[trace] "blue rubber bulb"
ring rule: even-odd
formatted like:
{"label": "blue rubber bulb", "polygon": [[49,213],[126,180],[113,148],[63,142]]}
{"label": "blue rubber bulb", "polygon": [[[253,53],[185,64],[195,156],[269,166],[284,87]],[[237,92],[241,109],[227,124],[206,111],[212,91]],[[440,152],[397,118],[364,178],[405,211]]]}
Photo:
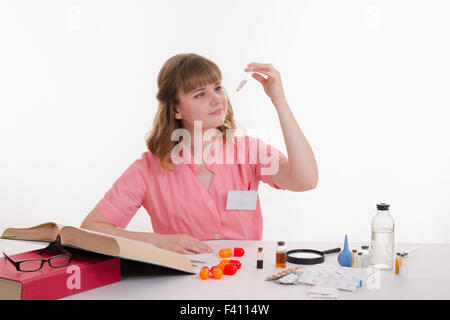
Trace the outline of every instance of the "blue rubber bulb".
{"label": "blue rubber bulb", "polygon": [[345,239],[344,248],[342,252],[338,254],[338,261],[340,265],[346,267],[350,267],[351,265],[351,257],[352,255],[349,249],[348,248],[348,242],[347,235],[345,235]]}

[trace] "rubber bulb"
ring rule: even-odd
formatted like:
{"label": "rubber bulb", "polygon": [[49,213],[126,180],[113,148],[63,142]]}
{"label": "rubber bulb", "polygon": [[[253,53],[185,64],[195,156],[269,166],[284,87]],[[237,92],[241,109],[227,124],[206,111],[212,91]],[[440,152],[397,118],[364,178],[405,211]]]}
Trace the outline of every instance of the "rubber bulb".
{"label": "rubber bulb", "polygon": [[344,248],[342,252],[338,254],[338,262],[341,266],[346,267],[350,267],[351,265],[351,253],[348,247],[348,240],[347,235],[345,235],[345,239]]}

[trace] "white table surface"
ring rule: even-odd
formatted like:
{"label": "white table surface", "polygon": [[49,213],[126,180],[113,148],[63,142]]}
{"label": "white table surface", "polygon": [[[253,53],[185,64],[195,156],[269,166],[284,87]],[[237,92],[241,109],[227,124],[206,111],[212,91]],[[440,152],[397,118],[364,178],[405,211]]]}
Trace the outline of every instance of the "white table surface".
{"label": "white table surface", "polygon": [[[271,281],[264,281],[267,277],[282,270],[275,268],[275,251],[276,243],[271,241],[246,241],[220,240],[207,242],[214,250],[214,254],[198,255],[195,259],[204,261],[208,267],[218,264],[221,259],[218,255],[218,251],[223,248],[241,247],[245,249],[246,253],[242,258],[233,258],[240,260],[243,266],[234,276],[224,276],[218,280],[213,279],[201,280],[197,274],[192,275],[140,263],[127,262],[122,264],[122,281],[67,297],[63,299],[140,299],[195,300],[285,300],[315,299],[309,297],[307,291],[310,285],[284,285]],[[394,274],[392,270],[381,270],[381,281],[379,289],[359,288],[353,292],[344,291],[340,290],[338,299],[342,300],[363,299],[450,299],[450,275],[448,271],[450,260],[450,244],[395,244],[395,251],[405,251],[413,247],[418,247],[418,253],[410,259],[410,265],[409,276],[405,278]],[[0,239],[0,248],[8,253],[12,254],[44,247],[45,243]],[[337,247],[343,248],[343,243],[310,243],[286,242],[287,250],[302,248],[325,250]],[[256,253],[259,246],[264,247],[264,269],[256,269]],[[337,265],[337,253],[326,255],[325,264]],[[360,249],[360,243],[349,243],[350,249]],[[298,266],[287,262],[287,268]]]}

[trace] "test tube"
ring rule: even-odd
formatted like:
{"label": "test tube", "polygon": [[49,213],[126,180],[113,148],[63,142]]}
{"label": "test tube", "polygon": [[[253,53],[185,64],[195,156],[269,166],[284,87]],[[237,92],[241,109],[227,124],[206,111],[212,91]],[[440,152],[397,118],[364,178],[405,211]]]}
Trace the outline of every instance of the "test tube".
{"label": "test tube", "polygon": [[241,90],[248,81],[249,79],[249,74],[247,73],[246,72],[245,77],[239,84],[236,90],[237,92]]}
{"label": "test tube", "polygon": [[401,252],[397,252],[396,254],[395,267],[395,274],[398,275],[399,275],[400,270],[402,263],[402,254]]}

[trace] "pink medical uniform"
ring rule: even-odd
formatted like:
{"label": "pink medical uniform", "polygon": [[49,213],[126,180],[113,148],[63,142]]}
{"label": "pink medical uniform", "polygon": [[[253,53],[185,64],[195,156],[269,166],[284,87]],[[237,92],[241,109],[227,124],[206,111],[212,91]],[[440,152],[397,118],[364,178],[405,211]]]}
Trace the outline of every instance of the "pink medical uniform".
{"label": "pink medical uniform", "polygon": [[288,158],[273,146],[265,143],[257,137],[235,137],[236,144],[231,143],[225,144],[225,139],[215,139],[205,167],[214,174],[212,178],[208,191],[195,176],[201,165],[196,163],[189,150],[182,141],[176,147],[179,156],[177,163],[172,166],[172,173],[163,169],[157,156],[148,151],[143,153],[140,159],[134,161],[105,194],[95,207],[105,218],[118,227],[125,228],[140,207],[144,206],[150,217],[154,232],[164,234],[186,234],[202,240],[228,239],[245,240],[262,240],[263,221],[259,196],[258,194],[256,210],[226,210],[228,190],[247,190],[250,183],[250,190],[258,190],[259,182],[262,181],[277,189],[285,190],[273,183],[271,174],[265,174],[271,165],[270,161],[277,161]]}

